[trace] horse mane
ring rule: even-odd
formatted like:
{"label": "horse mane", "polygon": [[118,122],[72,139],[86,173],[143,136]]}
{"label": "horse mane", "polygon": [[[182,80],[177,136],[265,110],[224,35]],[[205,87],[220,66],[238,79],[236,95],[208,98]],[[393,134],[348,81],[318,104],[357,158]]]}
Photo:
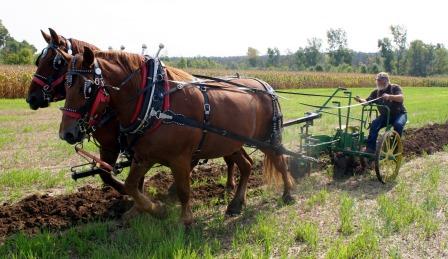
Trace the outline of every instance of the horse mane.
{"label": "horse mane", "polygon": [[192,75],[180,69],[168,66],[166,66],[166,70],[168,75],[172,80],[177,81],[191,81],[195,78]]}
{"label": "horse mane", "polygon": [[[121,66],[129,71],[132,71],[136,69],[141,66],[144,59],[142,55],[120,51],[95,51],[95,57],[106,59],[106,60],[115,62]],[[169,66],[165,66],[168,75],[172,80],[179,81],[191,81],[195,78],[192,75],[180,69],[173,67]]]}
{"label": "horse mane", "polygon": [[122,51],[94,51],[95,57],[105,59],[111,62],[114,62],[119,65],[125,69],[129,71],[133,71],[142,65],[144,58],[142,55],[130,53]]}
{"label": "horse mane", "polygon": [[80,53],[84,52],[84,47],[88,47],[94,51],[99,50],[100,50],[99,48],[92,44],[79,40],[71,38],[72,47],[75,51],[76,53]]}

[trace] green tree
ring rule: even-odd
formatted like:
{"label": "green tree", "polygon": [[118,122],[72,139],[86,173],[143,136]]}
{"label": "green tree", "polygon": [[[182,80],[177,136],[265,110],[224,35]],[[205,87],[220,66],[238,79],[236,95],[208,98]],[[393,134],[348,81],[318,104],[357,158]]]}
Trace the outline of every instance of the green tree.
{"label": "green tree", "polygon": [[0,59],[1,63],[8,64],[32,64],[34,60],[34,54],[37,50],[34,46],[25,41],[19,42],[12,38],[8,37],[3,48],[0,51]]}
{"label": "green tree", "polygon": [[342,28],[334,29],[330,28],[327,32],[327,39],[329,47],[328,52],[330,59],[330,63],[335,66],[343,64],[351,64],[352,58],[352,51],[348,49],[346,32]]}
{"label": "green tree", "polygon": [[420,40],[416,40],[411,42],[407,55],[408,73],[414,76],[428,76],[428,62],[430,58],[430,47]]}
{"label": "green tree", "polygon": [[267,51],[268,58],[267,62],[267,66],[273,66],[275,67],[279,65],[280,57],[280,52],[278,48],[268,48]]}
{"label": "green tree", "polygon": [[2,20],[0,18],[0,49],[3,48],[6,42],[7,38],[9,38],[9,33],[5,26],[2,24]]}
{"label": "green tree", "polygon": [[402,74],[405,72],[406,60],[406,56],[407,34],[407,30],[404,26],[400,25],[391,25],[390,28],[393,38],[395,53],[396,56],[395,63],[397,74]]}
{"label": "green tree", "polygon": [[438,44],[435,46],[434,55],[435,53],[434,58],[431,65],[432,69],[431,68],[432,72],[431,74],[448,74],[448,50],[442,45],[444,44]]}
{"label": "green tree", "polygon": [[380,69],[377,63],[373,63],[368,69],[369,73],[375,74],[379,73]]}
{"label": "green tree", "polygon": [[306,59],[304,50],[301,46],[296,52],[294,55],[294,65],[295,69],[301,71],[301,70],[305,70],[306,66]]}
{"label": "green tree", "polygon": [[394,55],[391,42],[389,38],[386,38],[388,37],[378,40],[378,46],[380,54],[382,58],[382,60],[383,66],[386,72],[392,72]]}
{"label": "green tree", "polygon": [[32,64],[34,60],[34,53],[36,52],[36,48],[32,45],[25,41],[19,42],[10,36],[6,27],[2,23],[0,19],[0,63],[9,64]]}
{"label": "green tree", "polygon": [[250,47],[249,46],[247,53],[248,61],[250,66],[255,67],[257,66],[258,60],[259,51],[257,49]]}
{"label": "green tree", "polygon": [[321,50],[322,48],[322,40],[317,38],[312,38],[307,40],[307,45],[304,49],[305,63],[306,67],[316,66],[317,65],[322,62],[323,58],[323,55]]}
{"label": "green tree", "polygon": [[187,60],[183,57],[181,57],[177,65],[177,67],[184,69],[188,68],[187,67]]}

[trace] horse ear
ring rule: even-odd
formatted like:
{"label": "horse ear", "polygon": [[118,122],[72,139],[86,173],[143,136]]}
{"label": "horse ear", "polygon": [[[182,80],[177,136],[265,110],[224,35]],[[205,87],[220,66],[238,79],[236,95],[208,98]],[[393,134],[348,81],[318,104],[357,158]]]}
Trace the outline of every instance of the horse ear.
{"label": "horse ear", "polygon": [[43,31],[42,29],[41,32],[41,33],[44,39],[47,43],[50,43],[51,39],[51,36]]}
{"label": "horse ear", "polygon": [[73,57],[73,56],[58,48],[56,48],[56,50],[67,63],[70,64],[71,60]]}
{"label": "horse ear", "polygon": [[51,28],[49,28],[50,33],[51,37],[51,39],[56,46],[60,46],[61,44],[61,39],[59,35]]}
{"label": "horse ear", "polygon": [[94,62],[94,54],[92,50],[88,47],[86,46],[84,47],[83,60],[83,64],[82,62],[83,67],[88,68],[90,68]]}

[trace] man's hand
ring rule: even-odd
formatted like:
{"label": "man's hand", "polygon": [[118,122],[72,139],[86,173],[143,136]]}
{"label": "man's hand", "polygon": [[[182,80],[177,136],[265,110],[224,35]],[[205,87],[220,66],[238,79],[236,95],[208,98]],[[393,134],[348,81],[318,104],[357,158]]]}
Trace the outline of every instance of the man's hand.
{"label": "man's hand", "polygon": [[382,95],[383,100],[387,101],[391,100],[391,98],[392,96],[388,94],[386,94],[386,93]]}
{"label": "man's hand", "polygon": [[358,96],[355,96],[354,99],[355,100],[360,103],[362,103],[366,101]]}

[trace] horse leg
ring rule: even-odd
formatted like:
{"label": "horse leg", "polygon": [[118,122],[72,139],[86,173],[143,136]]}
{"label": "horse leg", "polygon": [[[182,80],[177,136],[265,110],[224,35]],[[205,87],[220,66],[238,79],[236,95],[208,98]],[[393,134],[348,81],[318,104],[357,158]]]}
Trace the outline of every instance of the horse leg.
{"label": "horse leg", "polygon": [[[174,194],[177,194],[176,186],[175,182],[172,182],[168,189],[168,195],[170,196],[174,196]],[[191,168],[193,168],[199,163],[199,159],[193,159],[191,162]],[[190,178],[192,173],[193,172],[190,172]]]}
{"label": "horse leg", "polygon": [[182,221],[186,227],[190,226],[193,222],[193,215],[191,210],[190,197],[190,178],[192,168],[190,159],[186,158],[187,159],[182,159],[177,161],[170,166],[172,170],[175,181],[177,194],[182,206],[181,217]]}
{"label": "horse leg", "polygon": [[[234,159],[231,154],[231,156],[228,156],[224,157],[224,161],[226,162],[227,168],[227,178],[226,187],[228,190],[232,190],[234,189],[236,184],[235,183],[234,171],[235,161],[232,160]],[[245,148],[241,148],[238,152],[240,154],[251,164],[251,167],[253,165],[253,161],[249,155],[248,155],[244,149]]]}
{"label": "horse leg", "polygon": [[148,197],[141,192],[140,187],[143,178],[147,171],[151,168],[154,163],[145,162],[138,163],[133,160],[130,171],[129,175],[125,182],[125,188],[126,192],[132,197],[135,203],[133,208],[127,212],[124,216],[125,219],[128,219],[138,212],[147,212],[156,217],[160,218],[164,218],[166,215],[166,209],[161,202],[155,202],[151,201]]}
{"label": "horse leg", "polygon": [[227,176],[226,189],[229,191],[233,190],[235,187],[234,171],[234,167],[235,163],[232,159],[232,156],[227,156],[223,158],[227,166]]}
{"label": "horse leg", "polygon": [[246,204],[246,194],[247,186],[252,167],[252,163],[247,159],[242,152],[236,152],[229,157],[237,164],[240,171],[240,179],[237,190],[233,199],[230,203],[225,214],[232,215],[240,214],[243,206]]}
{"label": "horse leg", "polygon": [[262,152],[264,152],[266,156],[265,163],[265,170],[278,171],[276,172],[272,172],[272,176],[275,178],[274,173],[280,172],[284,186],[284,191],[282,197],[283,201],[287,204],[292,204],[295,200],[291,193],[293,182],[289,174],[288,170],[286,156],[278,154],[271,150],[266,150]]}
{"label": "horse leg", "polygon": [[[125,187],[122,181],[121,181],[116,178],[110,173],[103,172],[99,174],[104,184],[111,186],[121,194],[126,195]],[[100,147],[100,159],[111,165],[115,164],[119,154],[118,150],[114,150],[106,149],[102,147]]]}

